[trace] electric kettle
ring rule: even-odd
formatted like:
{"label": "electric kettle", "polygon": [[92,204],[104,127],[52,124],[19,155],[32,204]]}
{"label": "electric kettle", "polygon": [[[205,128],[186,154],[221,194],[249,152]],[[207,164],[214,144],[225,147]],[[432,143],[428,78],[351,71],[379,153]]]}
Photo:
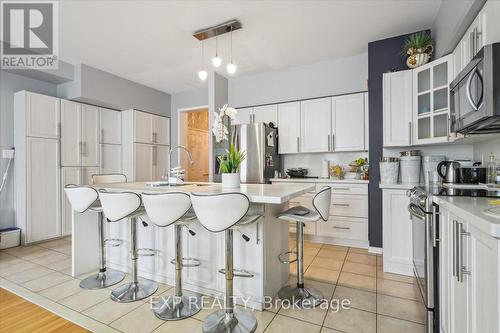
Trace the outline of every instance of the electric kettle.
{"label": "electric kettle", "polygon": [[[459,161],[455,161],[451,160],[453,161],[444,161],[440,162],[437,166],[437,171],[440,177],[442,178],[444,183],[460,183],[459,169],[461,165]],[[443,166],[445,169],[444,174],[443,171]]]}

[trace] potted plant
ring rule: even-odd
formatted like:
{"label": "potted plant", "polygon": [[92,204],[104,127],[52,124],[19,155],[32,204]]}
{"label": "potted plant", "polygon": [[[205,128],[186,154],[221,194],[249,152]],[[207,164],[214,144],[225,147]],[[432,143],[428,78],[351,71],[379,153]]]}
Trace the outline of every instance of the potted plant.
{"label": "potted plant", "polygon": [[420,66],[425,64],[429,61],[431,56],[433,52],[434,47],[433,46],[434,42],[430,34],[424,31],[411,34],[405,41],[403,47],[402,53],[404,56],[408,55],[406,62],[408,67],[412,69]]}
{"label": "potted plant", "polygon": [[[227,155],[217,156],[220,164],[220,170],[222,173],[222,186],[226,188],[236,188],[240,186],[240,176],[239,172],[240,166],[246,157],[246,153],[242,150],[236,150],[235,144],[230,144],[229,150],[226,150]],[[228,141],[228,136],[229,132],[228,127],[231,120],[236,120],[237,111],[226,104],[221,108],[219,108],[219,112],[214,112],[214,122],[212,130],[215,137],[216,142],[220,143],[224,141]]]}

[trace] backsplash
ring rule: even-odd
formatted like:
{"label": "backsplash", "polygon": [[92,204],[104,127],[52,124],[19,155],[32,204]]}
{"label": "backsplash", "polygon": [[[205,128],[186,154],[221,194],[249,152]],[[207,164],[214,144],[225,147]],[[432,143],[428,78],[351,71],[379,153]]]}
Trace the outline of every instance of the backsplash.
{"label": "backsplash", "polygon": [[369,153],[365,152],[339,152],[337,153],[320,153],[298,154],[292,154],[282,155],[283,159],[283,170],[286,171],[286,169],[297,167],[307,168],[309,171],[308,176],[320,176],[321,172],[321,168],[323,160],[329,160],[331,165],[332,163],[339,164],[345,167],[354,160],[360,157],[367,158]]}
{"label": "backsplash", "polygon": [[474,159],[480,161],[483,159],[486,164],[489,160],[489,156],[492,151],[495,155],[497,162],[500,162],[500,138],[496,138],[491,140],[480,142],[474,144]]}
{"label": "backsplash", "polygon": [[444,155],[448,160],[453,159],[463,159],[468,160],[474,158],[474,148],[472,144],[465,144],[461,145],[457,144],[449,145],[424,146],[417,146],[409,148],[405,147],[389,148],[383,148],[383,156],[388,157],[399,157],[401,151],[410,150],[420,150],[422,156],[431,155]]}

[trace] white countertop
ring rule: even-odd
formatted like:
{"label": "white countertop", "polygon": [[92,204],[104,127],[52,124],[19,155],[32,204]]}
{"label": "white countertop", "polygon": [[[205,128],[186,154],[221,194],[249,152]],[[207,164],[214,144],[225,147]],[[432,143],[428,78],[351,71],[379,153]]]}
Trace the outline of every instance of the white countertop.
{"label": "white countertop", "polygon": [[492,198],[456,197],[434,196],[433,201],[455,215],[466,220],[480,230],[496,238],[500,238],[500,218],[496,218],[491,216],[486,215],[482,212],[488,208],[495,207],[499,207],[499,205],[493,205],[488,202],[495,200]]}
{"label": "white countertop", "polygon": [[314,185],[309,184],[241,184],[241,188],[227,189],[223,189],[221,183],[203,183],[203,186],[197,186],[194,184],[189,184],[181,186],[163,186],[155,187],[147,186],[145,182],[131,182],[127,183],[121,183],[92,185],[95,189],[104,189],[112,191],[117,191],[117,190],[134,192],[139,194],[143,192],[154,193],[180,192],[193,193],[217,193],[238,192],[247,195],[252,203],[277,204],[281,204],[310,191],[314,189]]}
{"label": "white countertop", "polygon": [[387,184],[379,183],[379,188],[382,189],[393,189],[408,190],[413,188],[416,186],[420,186],[417,184],[399,184],[401,183],[394,184]]}
{"label": "white countertop", "polygon": [[342,180],[325,178],[273,178],[269,180],[274,183],[280,182],[287,183],[329,183],[350,184],[367,184],[370,182],[367,180],[345,179]]}

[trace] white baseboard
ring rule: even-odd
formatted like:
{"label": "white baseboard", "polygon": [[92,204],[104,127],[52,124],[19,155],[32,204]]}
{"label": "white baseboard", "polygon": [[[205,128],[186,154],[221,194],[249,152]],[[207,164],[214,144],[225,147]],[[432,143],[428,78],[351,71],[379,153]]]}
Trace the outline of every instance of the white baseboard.
{"label": "white baseboard", "polygon": [[376,254],[383,254],[383,248],[378,247],[374,247],[370,246],[369,245],[368,252]]}

